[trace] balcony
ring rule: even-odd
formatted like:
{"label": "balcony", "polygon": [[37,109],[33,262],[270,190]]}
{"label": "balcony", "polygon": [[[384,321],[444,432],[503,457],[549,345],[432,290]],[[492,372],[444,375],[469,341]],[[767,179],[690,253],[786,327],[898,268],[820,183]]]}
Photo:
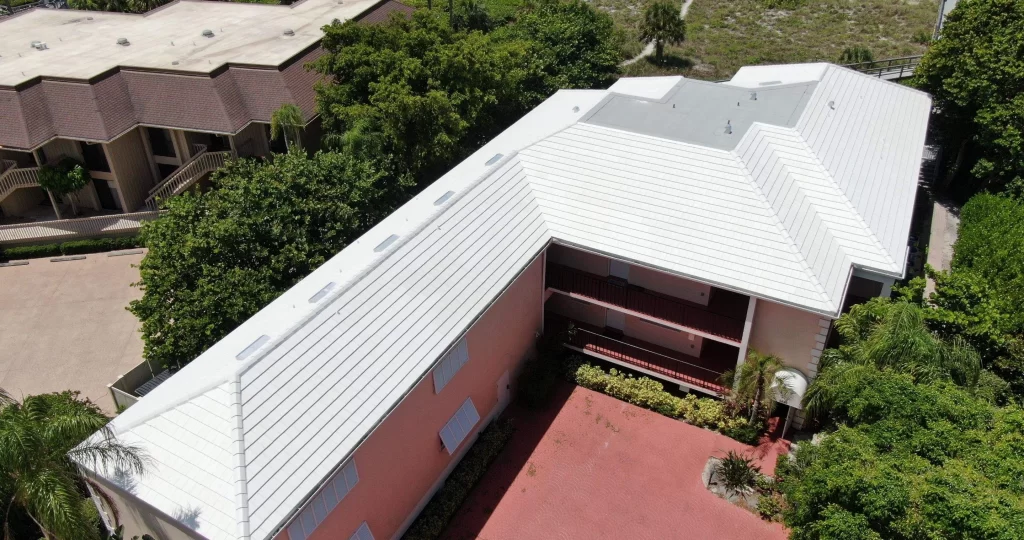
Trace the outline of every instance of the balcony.
{"label": "balcony", "polygon": [[719,380],[723,373],[736,367],[738,352],[736,347],[709,340],[705,340],[700,356],[696,357],[617,333],[610,329],[596,327],[547,312],[545,316],[545,325],[548,330],[563,333],[571,323],[575,331],[567,334],[565,345],[569,348],[599,359],[625,365],[683,385],[720,396],[725,391]]}
{"label": "balcony", "polygon": [[548,263],[546,271],[546,287],[573,296],[629,311],[651,318],[662,320],[684,328],[739,344],[742,340],[748,297],[723,290],[713,290],[708,306],[704,306],[637,287],[612,277],[602,277],[555,263]]}

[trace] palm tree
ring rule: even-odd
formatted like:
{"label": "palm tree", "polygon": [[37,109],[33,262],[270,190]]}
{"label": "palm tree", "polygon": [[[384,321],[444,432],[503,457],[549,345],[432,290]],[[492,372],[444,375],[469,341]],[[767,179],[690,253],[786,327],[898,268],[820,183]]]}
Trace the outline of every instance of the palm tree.
{"label": "palm tree", "polygon": [[272,114],[271,123],[271,138],[275,141],[283,137],[287,148],[290,149],[294,146],[299,147],[299,134],[304,124],[302,112],[300,108],[294,104],[286,103]]}
{"label": "palm tree", "polygon": [[679,15],[679,9],[673,4],[662,0],[649,5],[645,8],[643,18],[640,27],[640,40],[647,43],[654,41],[656,53],[656,60],[660,65],[662,61],[665,43],[678,44],[685,40],[685,22]]}
{"label": "palm tree", "polygon": [[842,339],[840,348],[824,350],[819,362],[819,373],[808,389],[804,399],[806,410],[814,416],[826,411],[833,400],[832,389],[840,387],[842,381],[875,371],[887,369],[912,375],[917,382],[931,382],[947,380],[966,387],[973,387],[977,385],[981,372],[980,356],[960,335],[947,340],[932,332],[926,324],[924,309],[919,305],[910,302],[876,298],[864,304],[857,305],[835,322],[834,328]]}
{"label": "palm tree", "polygon": [[777,377],[777,372],[785,367],[781,359],[774,355],[760,353],[750,348],[745,362],[734,371],[726,372],[722,377],[723,381],[731,386],[733,400],[745,407],[749,407],[749,422],[754,423],[759,412],[763,411],[765,415],[769,414],[774,407],[777,400],[786,398],[783,394],[787,388],[786,384]]}
{"label": "palm tree", "polygon": [[120,470],[134,474],[142,474],[147,459],[138,448],[119,442],[106,424],[110,421],[94,403],[79,398],[76,391],[27,396],[20,402],[3,393],[0,408],[0,492],[5,495],[4,521],[5,537],[9,540],[11,511],[14,505],[21,507],[47,539],[93,538],[98,536],[97,525],[88,510],[85,485],[106,500],[108,506],[116,512],[114,504],[95,481],[80,472],[79,464],[94,469]]}

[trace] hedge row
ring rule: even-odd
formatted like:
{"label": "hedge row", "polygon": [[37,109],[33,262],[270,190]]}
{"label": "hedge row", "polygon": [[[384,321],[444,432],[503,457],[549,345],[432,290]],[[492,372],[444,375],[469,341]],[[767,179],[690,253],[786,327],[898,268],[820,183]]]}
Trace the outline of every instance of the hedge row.
{"label": "hedge row", "polygon": [[493,423],[483,430],[477,440],[449,476],[442,487],[437,491],[402,538],[406,540],[431,540],[439,538],[467,497],[472,489],[483,476],[513,435],[514,429],[509,419]]}
{"label": "hedge row", "polygon": [[709,398],[699,398],[693,394],[689,394],[682,398],[665,391],[662,383],[647,377],[636,377],[622,373],[613,368],[608,373],[599,367],[586,363],[580,363],[575,372],[575,382],[581,386],[604,393],[630,403],[670,417],[681,419],[693,425],[718,431],[725,435],[748,444],[755,444],[760,434],[761,426],[750,424],[747,419],[730,414],[724,402]]}
{"label": "hedge row", "polygon": [[78,240],[55,244],[0,248],[0,261],[16,259],[25,259],[94,253],[142,247],[141,239],[137,236],[124,237]]}

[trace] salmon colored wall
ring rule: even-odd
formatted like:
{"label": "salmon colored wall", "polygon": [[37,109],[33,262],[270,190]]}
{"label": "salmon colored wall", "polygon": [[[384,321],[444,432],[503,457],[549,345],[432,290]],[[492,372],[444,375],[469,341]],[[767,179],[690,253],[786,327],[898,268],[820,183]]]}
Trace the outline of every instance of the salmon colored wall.
{"label": "salmon colored wall", "polygon": [[600,276],[609,276],[609,258],[587,252],[574,249],[556,244],[551,244],[547,251],[547,255],[550,261],[559,264],[594,274]]}
{"label": "salmon colored wall", "polygon": [[558,314],[580,322],[602,327],[606,326],[606,315],[607,309],[601,306],[574,299],[564,294],[559,293],[555,293],[546,301],[546,309]]}
{"label": "salmon colored wall", "polygon": [[761,353],[774,354],[780,357],[786,365],[800,370],[806,374],[819,330],[820,316],[811,313],[764,300],[757,300],[749,345]]}
{"label": "salmon colored wall", "polygon": [[[435,394],[432,373],[428,374],[355,452],[354,457],[359,477],[357,485],[314,532],[309,540],[347,540],[364,520],[375,537],[380,540],[393,537],[454,458],[447,453],[440,440],[439,432],[467,398],[471,396],[481,418],[475,429],[479,431],[490,413],[496,408],[498,397],[497,382],[506,370],[510,371],[510,380],[515,383],[514,373],[524,358],[532,354],[536,336],[541,326],[542,264],[539,258],[527,269],[469,331],[467,336],[469,360],[439,394]],[[473,436],[462,443],[458,450],[463,452]],[[277,538],[288,539],[287,531],[282,531]]]}
{"label": "salmon colored wall", "polygon": [[650,290],[703,305],[707,305],[710,299],[711,286],[642,267],[631,265],[628,282]]}
{"label": "salmon colored wall", "polygon": [[[626,322],[625,335],[678,351],[692,356],[699,357],[701,350],[703,338],[695,335],[650,323],[639,318],[627,315]],[[693,340],[688,339],[692,336]]]}

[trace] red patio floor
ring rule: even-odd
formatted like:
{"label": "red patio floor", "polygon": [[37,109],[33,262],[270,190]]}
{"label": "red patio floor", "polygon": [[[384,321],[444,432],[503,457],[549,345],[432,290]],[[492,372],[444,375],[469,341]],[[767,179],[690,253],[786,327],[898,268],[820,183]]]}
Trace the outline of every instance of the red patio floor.
{"label": "red patio floor", "polygon": [[712,494],[703,487],[701,473],[707,459],[734,449],[755,457],[766,473],[773,470],[779,444],[753,448],[728,438],[631,405],[602,394],[566,384],[559,389],[555,404],[546,411],[532,412],[512,405],[504,416],[512,418],[518,429],[513,439],[460,510],[443,537],[450,540],[559,539],[785,539],[788,533],[780,524],[765,522],[755,515]]}

